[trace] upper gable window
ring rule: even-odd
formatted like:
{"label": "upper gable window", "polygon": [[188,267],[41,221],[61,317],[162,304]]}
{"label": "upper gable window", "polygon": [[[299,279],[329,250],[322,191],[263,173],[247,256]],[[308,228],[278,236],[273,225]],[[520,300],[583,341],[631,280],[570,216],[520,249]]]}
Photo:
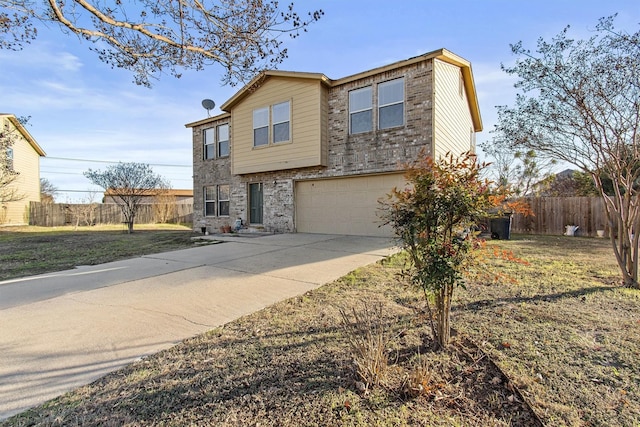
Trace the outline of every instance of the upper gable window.
{"label": "upper gable window", "polygon": [[378,84],[378,129],[385,129],[404,125],[404,79],[401,78]]}
{"label": "upper gable window", "polygon": [[213,128],[203,129],[203,138],[204,142],[203,159],[211,159],[215,158],[215,129]]}
{"label": "upper gable window", "polygon": [[289,101],[272,105],[273,137],[273,143],[285,142],[290,140],[290,105]]}
{"label": "upper gable window", "polygon": [[353,134],[357,133],[368,132],[372,130],[372,87],[366,87],[349,92],[349,117],[350,133]]}
{"label": "upper gable window", "polygon": [[253,115],[254,147],[258,147],[291,141],[291,101],[286,101],[280,103],[254,110]]}
{"label": "upper gable window", "polygon": [[254,147],[268,145],[269,141],[269,107],[253,110],[253,119]]}
{"label": "upper gable window", "polygon": [[218,157],[228,157],[230,152],[229,147],[229,124],[219,125],[216,129],[217,133]]}

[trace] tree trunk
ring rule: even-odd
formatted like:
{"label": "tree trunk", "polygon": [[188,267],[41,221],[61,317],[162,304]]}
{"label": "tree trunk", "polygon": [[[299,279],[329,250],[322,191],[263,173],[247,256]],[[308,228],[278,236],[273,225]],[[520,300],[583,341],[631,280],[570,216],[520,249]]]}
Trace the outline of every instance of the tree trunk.
{"label": "tree trunk", "polygon": [[604,199],[605,212],[608,220],[611,232],[610,235],[613,251],[622,274],[622,282],[625,287],[640,289],[640,285],[638,282],[638,255],[640,231],[637,226],[640,222],[640,213],[637,209],[633,208],[630,198],[626,195],[622,194],[617,190],[615,195],[607,195],[599,184],[599,189]]}
{"label": "tree trunk", "polygon": [[441,349],[445,349],[449,345],[450,337],[450,319],[451,301],[453,290],[453,285],[449,284],[446,284],[438,291],[436,299],[437,309],[437,325],[438,333],[436,338],[438,344]]}

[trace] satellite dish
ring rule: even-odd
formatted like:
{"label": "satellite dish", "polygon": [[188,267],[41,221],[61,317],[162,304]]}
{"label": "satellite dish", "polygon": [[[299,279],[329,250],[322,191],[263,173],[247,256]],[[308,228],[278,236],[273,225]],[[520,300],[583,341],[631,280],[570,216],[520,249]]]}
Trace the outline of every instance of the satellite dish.
{"label": "satellite dish", "polygon": [[208,114],[209,117],[210,115],[210,111],[215,107],[215,103],[213,100],[209,99],[204,99],[202,102],[202,106],[207,110]]}

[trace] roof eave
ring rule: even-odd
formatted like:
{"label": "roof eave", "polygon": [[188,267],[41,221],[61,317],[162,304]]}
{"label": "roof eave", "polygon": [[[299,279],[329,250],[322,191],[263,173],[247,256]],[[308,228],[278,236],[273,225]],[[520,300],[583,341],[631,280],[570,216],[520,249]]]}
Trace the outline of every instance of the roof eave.
{"label": "roof eave", "polygon": [[471,63],[463,58],[445,49],[441,49],[441,54],[435,57],[438,59],[456,66],[460,67],[461,69],[464,82],[464,86],[468,101],[475,132],[479,132],[483,130],[483,127],[475,85],[473,76]]}
{"label": "roof eave", "polygon": [[185,127],[190,128],[205,124],[210,123],[227,118],[228,118],[232,115],[231,114],[227,112],[211,117],[208,117],[204,119],[199,120],[195,122],[185,124]]}
{"label": "roof eave", "polygon": [[47,156],[45,152],[30,134],[27,130],[17,118],[12,114],[7,114],[6,116],[9,120],[16,128],[21,134],[28,143],[29,143],[39,156],[43,157]]}

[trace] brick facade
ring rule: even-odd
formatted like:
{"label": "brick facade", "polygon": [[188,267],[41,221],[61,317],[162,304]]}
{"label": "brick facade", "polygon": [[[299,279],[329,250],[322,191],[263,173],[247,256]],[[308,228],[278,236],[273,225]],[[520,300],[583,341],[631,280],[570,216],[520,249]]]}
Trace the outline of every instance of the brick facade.
{"label": "brick facade", "polygon": [[[397,170],[402,163],[415,158],[423,147],[431,154],[432,136],[432,62],[426,62],[410,67],[405,67],[351,82],[329,89],[329,165],[326,176],[339,176],[359,174],[387,172]],[[401,77],[405,78],[405,126],[382,130],[377,130],[353,135],[349,134],[349,120],[348,101],[349,91],[367,86],[376,85],[383,82]],[[373,90],[373,106],[377,105],[377,91]],[[376,108],[373,108],[373,122],[376,123]]]}

